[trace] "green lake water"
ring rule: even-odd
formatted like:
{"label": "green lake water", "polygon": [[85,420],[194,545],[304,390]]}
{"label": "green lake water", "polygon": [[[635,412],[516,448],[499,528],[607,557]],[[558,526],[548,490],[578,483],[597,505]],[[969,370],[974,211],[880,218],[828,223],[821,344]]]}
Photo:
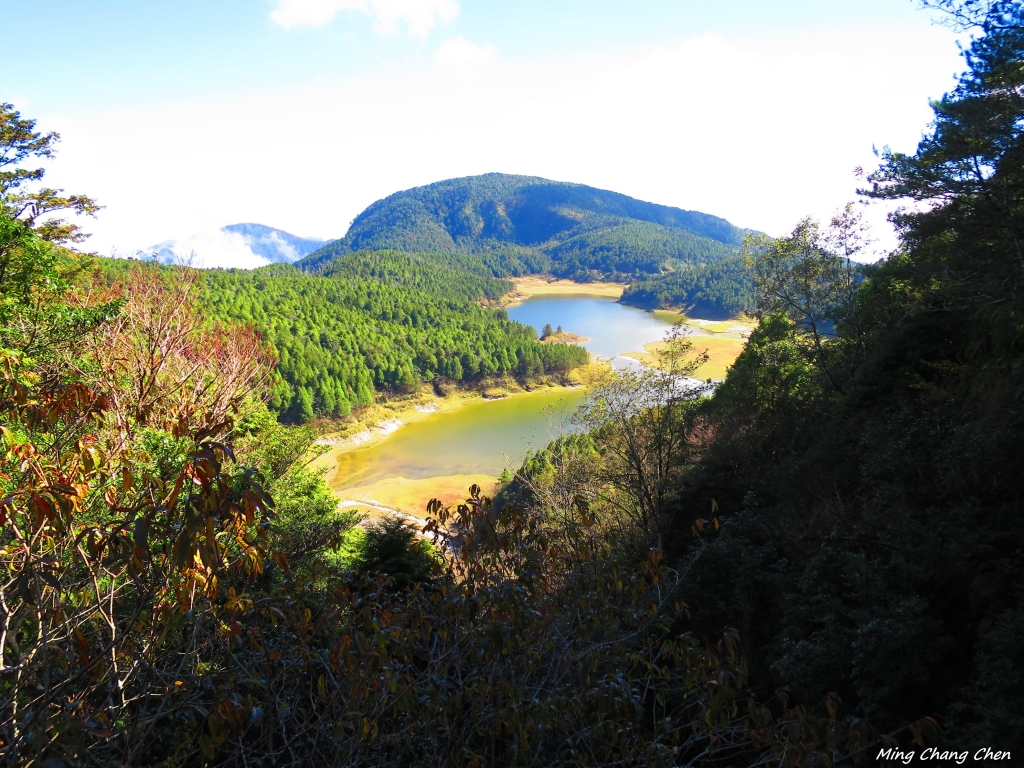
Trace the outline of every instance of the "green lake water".
{"label": "green lake water", "polygon": [[474,402],[450,413],[440,413],[402,427],[381,442],[368,448],[339,456],[337,479],[349,486],[369,484],[390,477],[417,479],[457,474],[485,474],[497,476],[506,466],[516,470],[528,450],[542,447],[560,434],[572,430],[569,417],[586,395],[581,390],[516,396],[499,400]]}
{"label": "green lake water", "polygon": [[[540,448],[561,434],[571,432],[570,416],[587,394],[582,390],[517,396],[499,400],[475,402],[448,413],[440,413],[402,427],[376,445],[340,456],[334,483],[349,486],[364,485],[392,477],[419,479],[458,474],[499,475],[504,468],[517,469],[528,450]],[[642,351],[645,343],[662,339],[670,325],[651,314],[601,297],[560,295],[535,297],[507,310],[511,319],[541,329],[545,323],[589,338],[584,347],[620,368],[640,364],[620,356],[623,352]]]}

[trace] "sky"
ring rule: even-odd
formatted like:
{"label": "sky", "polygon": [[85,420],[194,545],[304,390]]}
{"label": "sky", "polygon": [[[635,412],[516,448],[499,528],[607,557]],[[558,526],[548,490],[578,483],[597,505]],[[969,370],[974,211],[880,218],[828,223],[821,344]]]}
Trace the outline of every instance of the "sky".
{"label": "sky", "polygon": [[[912,151],[931,119],[929,100],[951,89],[963,66],[953,33],[910,0],[515,0],[89,0],[0,0],[0,18],[18,34],[5,36],[5,66],[0,73],[0,98],[63,136],[56,158],[46,164],[48,184],[95,196],[105,209],[85,227],[94,234],[86,246],[105,256],[242,222],[259,222],[302,236],[337,239],[361,209],[392,192],[448,178],[495,171],[584,183],[658,203],[711,213],[773,235],[784,234],[805,214],[823,218],[856,195],[856,167],[876,167],[875,147]],[[881,208],[869,210],[882,248],[891,243]]]}

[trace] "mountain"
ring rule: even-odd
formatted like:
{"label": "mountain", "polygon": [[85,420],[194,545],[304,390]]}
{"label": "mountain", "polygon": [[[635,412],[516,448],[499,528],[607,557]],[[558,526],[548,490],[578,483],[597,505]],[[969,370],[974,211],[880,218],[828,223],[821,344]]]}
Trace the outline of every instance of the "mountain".
{"label": "mountain", "polygon": [[579,184],[553,181],[537,177],[493,173],[448,180],[399,192],[372,204],[355,218],[345,238],[329,243],[300,261],[299,267],[313,271],[334,258],[356,251],[389,249],[407,252],[450,252],[479,254],[482,262],[497,276],[547,272],[578,279],[648,277],[673,271],[678,266],[707,264],[733,256],[748,231],[712,215],[637,200],[622,194]]}
{"label": "mountain", "polygon": [[191,236],[187,238],[165,241],[146,250],[147,253],[155,253],[162,263],[186,263],[203,268],[254,268],[273,263],[292,263],[323,246],[327,241],[301,237],[261,224],[243,223],[229,225],[213,231]]}

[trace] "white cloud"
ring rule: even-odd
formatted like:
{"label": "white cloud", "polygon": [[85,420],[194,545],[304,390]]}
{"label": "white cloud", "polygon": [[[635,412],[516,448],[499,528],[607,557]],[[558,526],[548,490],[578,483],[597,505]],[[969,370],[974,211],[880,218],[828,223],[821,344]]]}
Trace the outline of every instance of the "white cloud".
{"label": "white cloud", "polygon": [[439,23],[449,24],[459,14],[458,0],[279,0],[277,7],[270,14],[271,19],[285,28],[302,25],[322,26],[330,22],[338,12],[345,10],[353,10],[374,16],[374,30],[382,35],[400,34],[403,22],[409,37],[426,39],[431,29]]}
{"label": "white cloud", "polygon": [[330,22],[339,11],[346,10],[357,10],[365,13],[369,12],[368,3],[364,0],[280,0],[275,10],[271,12],[270,16],[273,21],[286,28],[303,25],[316,26],[322,26]]}
{"label": "white cloud", "polygon": [[274,247],[283,259],[290,263],[298,260],[302,256],[291,244],[287,242],[276,232],[272,232],[267,239],[272,243]]}
{"label": "white cloud", "polygon": [[147,257],[154,253],[159,254],[159,259],[165,263],[185,264],[199,268],[217,267],[251,269],[269,264],[270,260],[255,253],[246,239],[238,233],[228,232],[218,229],[189,236],[184,238],[166,241],[142,250],[138,257]]}
{"label": "white cloud", "polygon": [[[447,178],[493,171],[530,174],[593,185],[647,200],[720,215],[737,224],[781,235],[806,213],[823,217],[854,196],[853,168],[875,166],[872,144],[912,151],[931,117],[927,98],[941,96],[962,66],[950,32],[939,27],[809,37],[736,39],[706,36],[635,54],[525,64],[500,58],[489,64],[486,89],[459,69],[439,66],[308,88],[128,112],[46,116],[39,127],[61,131],[65,141],[46,179],[55,186],[93,195],[106,207],[96,222],[84,222],[97,235],[89,244],[102,253],[156,242],[171,232],[202,232],[235,221],[271,222],[285,230],[339,238],[362,208],[395,191]],[[279,115],[302,134],[283,151],[267,153],[267,146],[280,146],[281,121],[265,119],[267,114]]]}
{"label": "white cloud", "polygon": [[406,22],[409,37],[425,39],[433,27],[439,22],[445,24],[451,23],[459,13],[459,7],[456,0],[370,0],[376,19],[374,30],[383,34],[399,34],[399,22]]}
{"label": "white cloud", "polygon": [[438,65],[449,67],[467,67],[484,65],[494,61],[497,57],[498,49],[495,45],[480,45],[470,42],[460,35],[445,41],[439,45],[433,56],[433,62]]}

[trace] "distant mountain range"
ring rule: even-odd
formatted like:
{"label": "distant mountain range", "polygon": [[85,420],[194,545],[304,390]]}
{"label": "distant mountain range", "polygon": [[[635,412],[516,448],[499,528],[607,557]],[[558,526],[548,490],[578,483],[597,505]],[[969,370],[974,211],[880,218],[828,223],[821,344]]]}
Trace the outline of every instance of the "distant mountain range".
{"label": "distant mountain range", "polygon": [[738,252],[744,237],[751,232],[714,215],[641,201],[622,194],[575,183],[559,182],[537,177],[492,173],[453,179],[398,192],[372,204],[356,217],[345,236],[331,242],[301,237],[260,224],[237,224],[185,239],[166,241],[149,249],[164,263],[188,263],[199,267],[254,268],[273,263],[292,263],[308,273],[331,273],[335,260],[361,251],[393,251],[424,254],[451,254],[462,268],[492,278],[544,273],[583,281],[608,280],[630,283],[623,301],[647,308],[674,307],[692,310],[704,317],[729,317],[751,306],[753,281]]}
{"label": "distant mountain range", "polygon": [[162,263],[183,263],[204,268],[222,267],[252,269],[272,263],[293,263],[323,246],[328,241],[296,236],[284,231],[260,224],[243,223],[229,225],[213,231],[181,239],[165,241],[144,250],[145,255],[155,254]]}
{"label": "distant mountain range", "polygon": [[357,216],[345,236],[324,246],[301,261],[300,268],[311,270],[339,256],[356,251],[390,249],[408,252],[479,253],[493,272],[511,274],[550,272],[563,277],[633,279],[669,273],[679,266],[705,265],[733,256],[748,231],[712,215],[641,201],[616,192],[535,177],[493,173],[448,180],[399,192],[374,203]]}

